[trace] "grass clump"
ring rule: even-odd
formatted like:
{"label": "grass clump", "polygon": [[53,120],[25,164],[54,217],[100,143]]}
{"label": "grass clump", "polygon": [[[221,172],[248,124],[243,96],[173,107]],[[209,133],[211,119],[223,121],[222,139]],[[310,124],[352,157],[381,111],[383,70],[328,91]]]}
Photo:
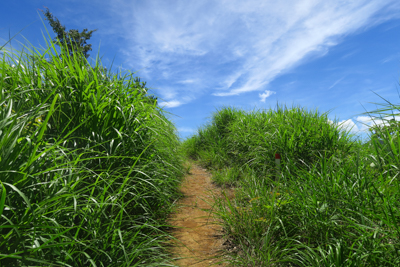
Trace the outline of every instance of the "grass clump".
{"label": "grass clump", "polygon": [[43,51],[27,45],[22,52],[11,52],[4,47],[1,51],[0,70],[0,241],[0,266],[159,266],[168,265],[163,245],[168,236],[163,230],[166,217],[177,194],[176,188],[182,173],[182,157],[177,149],[179,142],[175,128],[162,109],[158,107],[156,99],[149,94],[141,82],[130,73],[112,73],[103,68],[98,57],[93,67],[80,53],[68,54],[65,46],[58,52],[50,40]]}
{"label": "grass clump", "polygon": [[[326,114],[321,114],[296,107],[290,109],[277,106],[277,110],[246,112],[233,108],[224,108],[214,113],[211,123],[202,128],[184,143],[186,155],[198,159],[216,173],[217,183],[230,185],[235,180],[236,194],[234,201],[228,198],[217,200],[217,215],[222,221],[225,232],[232,246],[231,253],[232,264],[236,266],[400,266],[399,242],[400,234],[400,188],[398,174],[398,141],[400,136],[398,132],[384,140],[373,139],[364,145],[360,140],[353,141],[354,136],[335,123],[329,122]],[[274,156],[278,152],[281,156],[280,172],[276,168]]]}

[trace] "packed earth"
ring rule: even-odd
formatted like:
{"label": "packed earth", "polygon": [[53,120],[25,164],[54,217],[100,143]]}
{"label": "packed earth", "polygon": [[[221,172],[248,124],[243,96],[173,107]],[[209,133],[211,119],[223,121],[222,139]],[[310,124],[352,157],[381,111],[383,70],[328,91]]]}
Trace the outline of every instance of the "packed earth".
{"label": "packed earth", "polygon": [[[174,226],[173,235],[176,239],[173,243],[172,251],[175,256],[176,260],[175,264],[179,266],[192,266],[197,267],[214,266],[228,266],[224,261],[222,252],[224,241],[221,225],[220,226],[212,215],[214,201],[214,197],[221,196],[221,190],[211,183],[211,175],[204,169],[194,164],[189,173],[185,178],[181,187],[181,191],[184,196],[178,203],[178,208],[174,214],[170,217],[170,223]],[[232,192],[228,197],[233,197]]]}

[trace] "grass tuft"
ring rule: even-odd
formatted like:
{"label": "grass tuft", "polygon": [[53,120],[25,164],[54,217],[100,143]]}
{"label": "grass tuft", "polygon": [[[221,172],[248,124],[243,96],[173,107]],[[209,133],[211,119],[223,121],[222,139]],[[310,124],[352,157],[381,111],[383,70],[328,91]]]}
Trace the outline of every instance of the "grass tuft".
{"label": "grass tuft", "polygon": [[[397,132],[383,141],[373,140],[364,144],[359,141],[353,141],[353,135],[328,120],[327,113],[322,114],[297,107],[290,108],[277,106],[277,110],[267,110],[247,112],[230,107],[222,109],[213,114],[211,122],[203,127],[183,144],[187,156],[197,159],[213,171],[215,181],[222,185],[234,185],[236,189],[235,199],[223,198],[218,201],[216,214],[221,220],[230,245],[231,262],[235,266],[400,266],[399,242],[400,198],[398,141],[400,136]],[[279,173],[275,164],[275,153],[281,154]]]}
{"label": "grass tuft", "polygon": [[40,50],[26,45],[23,52],[12,52],[3,47],[0,63],[0,218],[0,266],[168,266],[168,256],[163,248],[165,241],[170,238],[164,231],[167,216],[178,194],[176,189],[182,174],[182,158],[178,150],[179,142],[175,128],[155,99],[132,73],[113,73],[102,66],[98,57],[93,66],[80,54],[69,55],[63,47],[59,52],[52,41],[48,41],[46,49]]}

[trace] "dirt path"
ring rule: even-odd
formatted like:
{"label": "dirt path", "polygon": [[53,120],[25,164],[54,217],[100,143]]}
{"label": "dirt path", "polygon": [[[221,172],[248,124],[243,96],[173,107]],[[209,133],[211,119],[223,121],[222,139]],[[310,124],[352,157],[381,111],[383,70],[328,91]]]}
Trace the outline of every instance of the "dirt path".
{"label": "dirt path", "polygon": [[183,267],[189,266],[193,267],[224,266],[229,266],[225,263],[221,263],[224,258],[220,257],[223,246],[221,227],[215,223],[215,220],[210,212],[212,208],[213,202],[212,194],[216,194],[220,195],[220,190],[211,183],[211,176],[205,169],[193,164],[189,175],[186,176],[181,186],[181,190],[184,196],[178,203],[178,208],[176,213],[172,214],[170,220],[170,224],[175,226],[172,235],[180,241],[174,241],[172,250],[174,257],[178,259],[174,264]]}

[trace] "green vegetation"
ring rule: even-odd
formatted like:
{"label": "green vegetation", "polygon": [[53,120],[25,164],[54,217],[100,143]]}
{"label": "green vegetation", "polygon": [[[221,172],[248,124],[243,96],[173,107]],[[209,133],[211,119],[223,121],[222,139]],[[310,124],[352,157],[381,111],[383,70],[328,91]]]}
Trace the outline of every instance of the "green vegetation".
{"label": "green vegetation", "polygon": [[51,40],[43,51],[26,46],[23,52],[12,53],[3,46],[0,50],[0,177],[0,266],[169,266],[164,242],[171,237],[165,232],[166,217],[178,195],[176,188],[183,174],[182,159],[178,150],[179,142],[175,128],[168,119],[165,111],[158,107],[155,98],[148,94],[144,84],[131,73],[112,73],[101,66],[99,58],[92,67],[81,52],[69,53],[66,46],[57,51]]}
{"label": "green vegetation", "polygon": [[[400,266],[400,223],[399,147],[400,132],[376,127],[370,142],[364,144],[338,125],[328,121],[327,113],[321,114],[296,107],[290,109],[277,106],[276,110],[247,112],[233,108],[226,107],[214,113],[211,122],[199,130],[197,134],[183,143],[186,155],[198,160],[213,171],[215,181],[222,185],[235,186],[235,200],[217,199],[216,216],[222,220],[225,233],[232,245],[231,254],[232,266]],[[280,173],[275,163],[275,153],[281,154]]]}

